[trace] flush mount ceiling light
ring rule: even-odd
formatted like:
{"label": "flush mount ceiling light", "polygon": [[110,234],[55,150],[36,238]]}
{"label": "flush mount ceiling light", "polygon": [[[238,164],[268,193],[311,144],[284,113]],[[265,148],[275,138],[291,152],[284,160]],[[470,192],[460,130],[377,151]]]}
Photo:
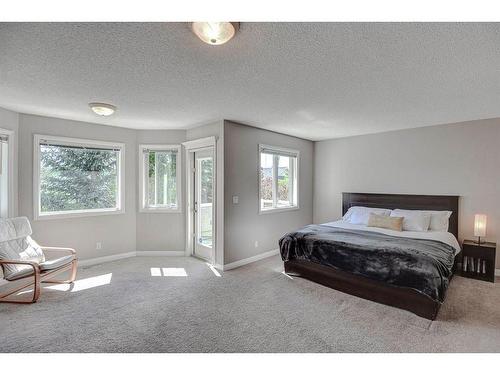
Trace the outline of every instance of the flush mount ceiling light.
{"label": "flush mount ceiling light", "polygon": [[223,44],[227,42],[234,37],[239,28],[239,22],[193,22],[191,26],[193,32],[204,42],[211,45],[219,45]]}
{"label": "flush mount ceiling light", "polygon": [[97,103],[89,103],[89,107],[93,110],[92,111],[98,115],[103,116],[109,116],[113,114],[116,110],[116,107],[110,104],[104,103],[99,103],[95,102]]}

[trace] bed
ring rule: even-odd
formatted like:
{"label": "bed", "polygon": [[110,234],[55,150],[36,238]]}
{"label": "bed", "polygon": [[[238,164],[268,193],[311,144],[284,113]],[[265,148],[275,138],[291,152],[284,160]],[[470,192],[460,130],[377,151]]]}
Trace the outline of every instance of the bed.
{"label": "bed", "polygon": [[280,239],[280,250],[286,273],[293,276],[299,276],[359,297],[407,310],[427,319],[434,320],[445,299],[448,286],[451,281],[460,249],[457,239],[458,229],[458,196],[452,196],[350,193],[343,193],[343,216],[352,207],[356,206],[391,209],[451,211],[448,226],[448,232],[395,232],[390,230],[358,226],[341,221],[308,226],[287,234]]}

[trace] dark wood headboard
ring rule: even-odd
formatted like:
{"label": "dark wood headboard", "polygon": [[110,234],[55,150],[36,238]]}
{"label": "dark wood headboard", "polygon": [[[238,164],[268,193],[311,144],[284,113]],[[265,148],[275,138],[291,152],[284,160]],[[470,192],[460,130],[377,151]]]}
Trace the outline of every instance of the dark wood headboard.
{"label": "dark wood headboard", "polygon": [[458,206],[459,196],[421,195],[391,194],[358,193],[343,192],[342,214],[344,215],[351,206],[361,206],[378,208],[420,210],[453,211],[449,221],[449,232],[453,234],[458,238]]}

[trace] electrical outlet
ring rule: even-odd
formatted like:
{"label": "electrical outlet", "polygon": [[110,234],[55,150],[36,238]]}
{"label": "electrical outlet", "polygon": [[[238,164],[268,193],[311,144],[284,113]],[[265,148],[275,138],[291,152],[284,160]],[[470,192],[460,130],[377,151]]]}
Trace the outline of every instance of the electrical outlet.
{"label": "electrical outlet", "polygon": [[232,195],[232,200],[233,204],[238,204],[239,202],[239,196],[235,195],[233,197]]}
{"label": "electrical outlet", "polygon": [[97,242],[96,245],[96,250],[101,250],[102,248],[102,244],[101,242]]}
{"label": "electrical outlet", "polygon": [[255,241],[254,246],[256,248],[258,248],[259,244],[258,241]]}

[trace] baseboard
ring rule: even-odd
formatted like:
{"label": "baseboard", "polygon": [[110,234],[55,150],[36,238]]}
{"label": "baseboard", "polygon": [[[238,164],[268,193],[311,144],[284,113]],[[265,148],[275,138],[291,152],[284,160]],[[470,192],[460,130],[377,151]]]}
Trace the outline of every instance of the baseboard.
{"label": "baseboard", "polygon": [[87,259],[83,260],[78,260],[78,266],[81,267],[89,266],[104,263],[132,257],[136,257],[136,252],[134,251],[132,252],[122,253],[113,255],[94,258]]}
{"label": "baseboard", "polygon": [[[135,251],[88,259],[78,261],[79,268],[118,260],[138,256],[185,256],[185,251]],[[226,271],[248,264],[279,254],[279,249],[275,249],[267,252],[224,265],[217,264],[213,266],[220,270]],[[500,275],[500,269],[496,269],[496,275]]]}
{"label": "baseboard", "polygon": [[90,266],[103,263],[114,261],[121,259],[129,258],[139,256],[148,256],[152,257],[157,256],[185,256],[185,251],[131,251],[133,252],[122,253],[106,256],[81,260],[78,261],[78,266],[83,267]]}
{"label": "baseboard", "polygon": [[185,251],[137,251],[135,256],[185,256]]}
{"label": "baseboard", "polygon": [[232,269],[248,264],[264,259],[269,257],[274,256],[279,254],[279,249],[276,249],[244,259],[224,265],[223,267],[223,271],[231,270]]}

